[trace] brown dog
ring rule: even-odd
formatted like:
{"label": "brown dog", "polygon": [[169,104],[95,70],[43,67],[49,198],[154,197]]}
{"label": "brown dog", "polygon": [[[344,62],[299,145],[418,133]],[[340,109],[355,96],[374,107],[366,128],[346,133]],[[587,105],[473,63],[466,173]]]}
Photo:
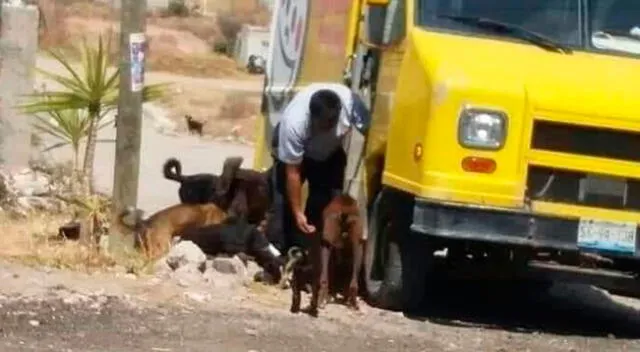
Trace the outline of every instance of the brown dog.
{"label": "brown dog", "polygon": [[[363,225],[360,215],[357,201],[347,194],[342,194],[333,198],[323,212],[323,231],[321,237],[315,236],[310,245],[306,252],[296,247],[289,249],[289,262],[285,267],[292,267],[292,298],[290,312],[295,313],[300,312],[301,292],[311,285],[311,298],[307,312],[314,317],[318,315],[318,309],[324,306],[328,300],[329,296],[341,291],[348,307],[358,310],[357,296],[358,290],[358,278],[363,258]],[[351,272],[346,281],[345,271]]]}
{"label": "brown dog", "polygon": [[[195,227],[199,227],[221,223],[226,219],[227,215],[222,209],[214,204],[177,204],[159,211],[149,217],[145,220],[143,220],[140,212],[130,208],[125,210],[120,216],[120,222],[125,226],[132,229],[136,235],[136,243],[137,247],[141,248],[145,256],[150,259],[156,259],[167,251],[171,244],[172,239],[188,228]],[[133,225],[124,221],[124,218],[130,216],[135,213],[135,219]]]}
{"label": "brown dog", "polygon": [[[328,301],[329,294],[334,295],[337,290],[341,288],[347,306],[355,310],[360,309],[357,302],[358,286],[358,275],[360,271],[363,259],[363,224],[360,216],[358,202],[347,194],[342,194],[333,198],[323,212],[323,228],[321,258],[321,270],[319,288],[319,298],[321,307]],[[345,270],[351,271],[350,280],[344,280],[346,276]],[[330,275],[335,282],[331,286],[329,279]],[[350,263],[350,267],[345,265]],[[332,258],[333,253],[336,257]]]}

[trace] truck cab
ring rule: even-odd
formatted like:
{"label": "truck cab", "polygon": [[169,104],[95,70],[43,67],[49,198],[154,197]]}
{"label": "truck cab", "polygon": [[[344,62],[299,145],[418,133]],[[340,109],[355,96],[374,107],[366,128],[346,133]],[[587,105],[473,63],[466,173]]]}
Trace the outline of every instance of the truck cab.
{"label": "truck cab", "polygon": [[[357,1],[281,0],[275,9],[263,107],[265,116],[256,157],[258,167],[266,166],[265,148],[279,111],[272,102],[285,103],[298,87],[314,81],[343,81],[367,100],[373,115],[371,128],[363,141],[352,136],[349,147],[352,156],[347,172],[359,182],[356,193],[368,218],[365,271],[366,292],[373,303],[386,308],[413,309],[428,295],[429,282],[436,274],[473,276],[494,275],[547,282],[551,280],[588,282],[623,292],[638,293],[640,242],[637,234],[640,213],[640,84],[640,2],[629,0],[366,0]],[[291,45],[299,35],[298,58],[291,71],[282,49],[285,27],[293,28]],[[296,23],[306,26],[296,33]],[[305,13],[301,22],[291,21]]]}

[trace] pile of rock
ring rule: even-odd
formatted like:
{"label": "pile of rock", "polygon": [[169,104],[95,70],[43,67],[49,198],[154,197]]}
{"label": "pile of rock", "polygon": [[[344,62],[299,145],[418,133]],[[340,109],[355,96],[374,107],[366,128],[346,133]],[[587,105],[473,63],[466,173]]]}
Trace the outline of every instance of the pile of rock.
{"label": "pile of rock", "polygon": [[46,166],[33,164],[31,167],[18,171],[10,172],[6,170],[0,169],[0,212],[4,211],[19,215],[25,216],[31,211],[37,210],[42,211],[60,211],[67,207],[67,204],[54,196],[54,194],[64,195],[69,193],[73,182],[71,176],[71,168],[67,165]]}
{"label": "pile of rock", "polygon": [[172,247],[169,253],[164,257],[156,262],[155,271],[156,276],[162,279],[167,279],[176,280],[179,285],[185,287],[200,285],[212,285],[217,288],[233,288],[244,284],[251,281],[255,273],[259,271],[259,267],[255,263],[243,260],[237,256],[208,258],[197,245],[190,241],[181,241]]}

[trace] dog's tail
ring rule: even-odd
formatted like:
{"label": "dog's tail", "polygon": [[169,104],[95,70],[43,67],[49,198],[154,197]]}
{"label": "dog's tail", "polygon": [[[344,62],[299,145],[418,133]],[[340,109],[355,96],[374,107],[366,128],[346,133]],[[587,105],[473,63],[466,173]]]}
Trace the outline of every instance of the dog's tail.
{"label": "dog's tail", "polygon": [[[131,206],[129,206],[120,213],[118,217],[118,221],[120,224],[122,226],[129,229],[134,232],[134,246],[139,249],[143,241],[142,235],[144,236],[145,223],[143,218],[142,211],[135,208]],[[129,218],[126,221],[125,218]]]}
{"label": "dog's tail", "polygon": [[171,180],[182,183],[183,179],[182,174],[181,165],[180,161],[175,158],[169,158],[165,163],[163,167],[163,173],[165,178]]}
{"label": "dog's tail", "polygon": [[292,271],[296,264],[303,259],[304,253],[302,249],[298,247],[294,246],[288,250],[287,255],[288,259],[282,271],[281,279],[278,285],[281,289],[286,289],[288,283],[289,283]]}
{"label": "dog's tail", "polygon": [[243,161],[243,157],[227,157],[224,162],[222,172],[218,180],[216,187],[216,195],[219,197],[224,197],[229,191],[231,187],[232,183],[236,176],[237,171],[239,170],[241,165]]}

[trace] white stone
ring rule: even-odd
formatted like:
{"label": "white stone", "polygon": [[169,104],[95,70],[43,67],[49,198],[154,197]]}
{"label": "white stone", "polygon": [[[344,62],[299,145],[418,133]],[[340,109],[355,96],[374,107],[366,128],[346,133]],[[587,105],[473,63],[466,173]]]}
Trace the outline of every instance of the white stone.
{"label": "white stone", "polygon": [[205,270],[206,256],[197,245],[190,241],[180,241],[177,245],[173,246],[165,258],[167,264],[174,270],[187,265],[195,265],[202,273]]}
{"label": "white stone", "polygon": [[230,258],[222,257],[218,257],[212,260],[212,267],[218,272],[225,274],[232,274],[237,275],[241,277],[246,277],[247,273],[247,268],[242,261],[238,256],[234,256]]}

